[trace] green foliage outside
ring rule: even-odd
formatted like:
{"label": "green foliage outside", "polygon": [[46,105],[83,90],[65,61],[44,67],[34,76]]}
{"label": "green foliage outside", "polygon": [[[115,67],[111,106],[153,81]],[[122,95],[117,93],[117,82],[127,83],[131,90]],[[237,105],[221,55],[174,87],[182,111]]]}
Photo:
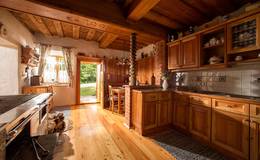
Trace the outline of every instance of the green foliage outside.
{"label": "green foliage outside", "polygon": [[81,84],[94,83],[96,82],[96,78],[97,66],[96,64],[81,64],[80,67],[80,82]]}
{"label": "green foliage outside", "polygon": [[95,96],[96,94],[96,87],[88,86],[90,87],[81,87],[80,90],[80,95],[83,96]]}

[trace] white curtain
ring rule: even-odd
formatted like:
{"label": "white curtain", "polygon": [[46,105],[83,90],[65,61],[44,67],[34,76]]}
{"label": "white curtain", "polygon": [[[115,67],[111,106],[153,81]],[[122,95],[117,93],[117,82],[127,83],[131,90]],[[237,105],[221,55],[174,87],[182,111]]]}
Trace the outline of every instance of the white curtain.
{"label": "white curtain", "polygon": [[38,74],[41,78],[43,76],[45,65],[46,67],[46,57],[48,56],[51,49],[51,46],[50,45],[40,44],[40,60],[38,70]]}
{"label": "white curtain", "polygon": [[71,56],[72,52],[72,48],[62,47],[63,54],[64,58],[65,65],[69,79],[69,83],[71,87],[72,86],[73,80],[72,64],[72,54]]}

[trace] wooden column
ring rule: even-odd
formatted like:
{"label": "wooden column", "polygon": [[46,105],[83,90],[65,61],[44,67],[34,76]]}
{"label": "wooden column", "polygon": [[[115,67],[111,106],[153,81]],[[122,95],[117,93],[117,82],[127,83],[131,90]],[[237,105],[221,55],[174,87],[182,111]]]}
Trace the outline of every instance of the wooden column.
{"label": "wooden column", "polygon": [[132,33],[130,37],[130,61],[129,76],[130,76],[129,79],[129,85],[131,86],[135,86],[136,84],[136,52],[137,48],[136,41],[136,33]]}
{"label": "wooden column", "polygon": [[136,84],[136,48],[137,50],[136,43],[136,34],[134,33],[132,33],[130,37],[130,54],[129,59],[130,59],[129,78],[129,86],[125,87],[125,125],[127,128],[131,128],[131,106],[132,108],[131,100],[132,94],[131,96],[132,88],[134,88]]}

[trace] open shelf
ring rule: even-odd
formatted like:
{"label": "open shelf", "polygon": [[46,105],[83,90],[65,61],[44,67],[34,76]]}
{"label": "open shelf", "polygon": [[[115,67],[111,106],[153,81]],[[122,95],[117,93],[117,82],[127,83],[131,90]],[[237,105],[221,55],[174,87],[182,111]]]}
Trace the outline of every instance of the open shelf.
{"label": "open shelf", "polygon": [[[226,31],[225,26],[222,26],[218,28],[203,34],[202,33],[200,41],[201,46],[200,57],[201,57],[200,62],[200,66],[204,68],[218,68],[226,65],[226,50],[225,39]],[[220,60],[220,62],[216,64],[210,64],[210,60],[212,57],[219,58]]]}
{"label": "open shelf", "polygon": [[219,47],[224,47],[224,44],[219,44],[217,45],[210,46],[204,47],[203,48],[203,49],[207,49]]}

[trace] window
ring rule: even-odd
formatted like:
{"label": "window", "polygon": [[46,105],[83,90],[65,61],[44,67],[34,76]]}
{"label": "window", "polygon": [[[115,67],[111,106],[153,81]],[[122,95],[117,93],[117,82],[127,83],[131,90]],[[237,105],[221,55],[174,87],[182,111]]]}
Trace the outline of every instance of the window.
{"label": "window", "polygon": [[47,83],[69,83],[69,78],[66,69],[64,60],[62,51],[58,50],[51,50],[49,55],[46,58],[46,64],[44,69],[43,78],[44,82]]}

